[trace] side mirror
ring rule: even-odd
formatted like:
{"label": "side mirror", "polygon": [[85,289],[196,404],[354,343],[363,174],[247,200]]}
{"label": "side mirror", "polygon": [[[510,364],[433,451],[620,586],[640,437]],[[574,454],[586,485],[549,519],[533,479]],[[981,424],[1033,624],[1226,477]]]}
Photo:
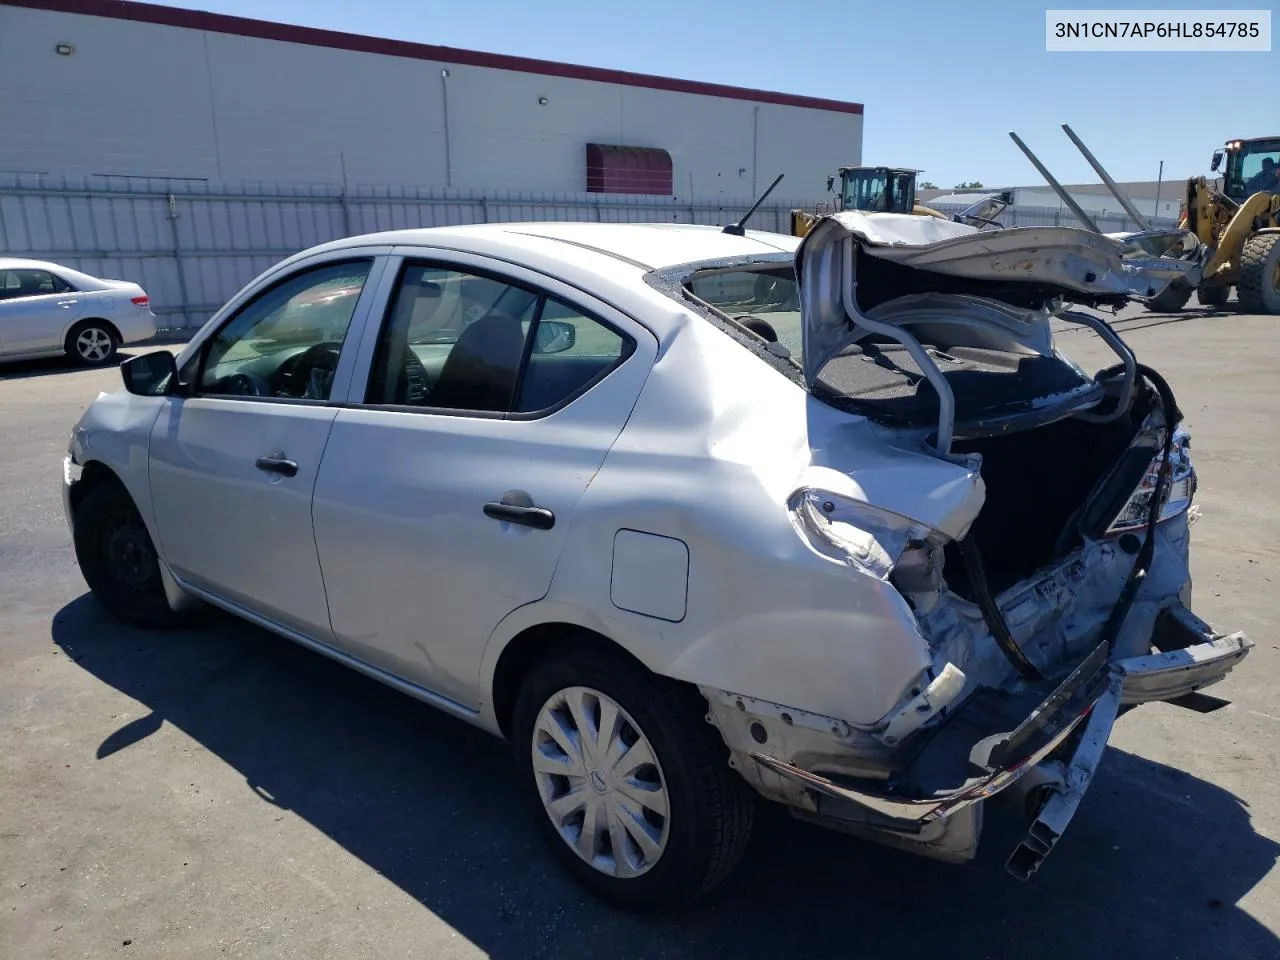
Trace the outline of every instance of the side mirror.
{"label": "side mirror", "polygon": [[1222,149],[1214,152],[1211,162],[1211,171],[1216,172],[1218,171],[1221,165],[1224,155]]}
{"label": "side mirror", "polygon": [[133,357],[121,363],[120,369],[125,388],[129,393],[145,396],[164,395],[177,380],[177,371],[175,357],[171,352],[162,350]]}
{"label": "side mirror", "polygon": [[537,326],[533,352],[540,354],[553,354],[563,352],[572,348],[576,341],[576,328],[574,324],[561,321],[540,321]]}
{"label": "side mirror", "polygon": [[832,175],[827,178],[826,188],[829,193],[833,191],[834,183],[835,179]]}

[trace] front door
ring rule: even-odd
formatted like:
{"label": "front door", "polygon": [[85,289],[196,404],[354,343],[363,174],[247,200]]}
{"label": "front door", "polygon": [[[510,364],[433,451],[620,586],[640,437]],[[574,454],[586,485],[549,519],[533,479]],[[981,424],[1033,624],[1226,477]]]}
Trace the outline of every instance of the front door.
{"label": "front door", "polygon": [[470,709],[477,705],[476,685],[482,651],[493,629],[511,610],[545,596],[577,504],[629,416],[655,354],[653,336],[625,318],[546,279],[539,285],[510,267],[503,273],[409,260],[400,269],[373,355],[366,391],[353,384],[362,401],[338,412],[321,467],[313,503],[316,537],[337,643],[353,654]]}
{"label": "front door", "polygon": [[64,281],[47,270],[20,268],[0,269],[0,354],[16,355],[56,350],[62,347],[63,331],[84,312],[84,294],[76,292]]}
{"label": "front door", "polygon": [[149,481],[161,551],[175,574],[188,585],[316,640],[332,639],[311,522],[311,495],[337,409],[330,400],[343,394],[354,360],[344,343],[348,329],[373,292],[367,281],[375,260],[360,257],[305,267],[270,285],[229,317],[186,368],[186,395],[170,397],[152,429],[149,454]]}

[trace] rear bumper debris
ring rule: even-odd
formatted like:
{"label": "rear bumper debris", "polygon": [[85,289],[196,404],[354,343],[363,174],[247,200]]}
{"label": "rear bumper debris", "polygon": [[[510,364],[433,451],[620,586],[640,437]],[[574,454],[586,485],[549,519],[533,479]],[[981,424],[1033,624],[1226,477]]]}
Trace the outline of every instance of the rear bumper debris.
{"label": "rear bumper debris", "polygon": [[[1036,871],[1063,834],[1092,781],[1118,716],[1125,707],[1156,700],[1173,700],[1223,679],[1248,653],[1254,644],[1242,633],[1219,634],[1179,604],[1158,619],[1151,640],[1157,654],[1109,660],[1109,650],[1100,644],[1073,672],[1019,720],[1015,717],[1000,733],[973,739],[954,738],[948,743],[942,731],[916,757],[924,756],[933,746],[958,747],[961,775],[941,787],[935,771],[913,778],[911,767],[901,776],[884,779],[856,779],[813,772],[793,760],[754,749],[745,758],[772,781],[786,783],[793,797],[781,798],[795,806],[794,795],[801,792],[816,801],[807,809],[816,809],[824,799],[867,811],[888,833],[919,833],[923,826],[950,817],[1008,789],[1033,770],[1052,772],[1033,793],[1044,798],[1025,836],[1008,860],[1007,870],[1024,881]],[[961,726],[967,703],[948,722]]]}

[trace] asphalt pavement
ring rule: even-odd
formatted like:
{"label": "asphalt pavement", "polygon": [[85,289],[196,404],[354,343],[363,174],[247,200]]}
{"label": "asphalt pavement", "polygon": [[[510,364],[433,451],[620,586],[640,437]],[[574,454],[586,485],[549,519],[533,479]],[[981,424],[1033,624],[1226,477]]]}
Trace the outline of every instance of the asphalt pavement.
{"label": "asphalt pavement", "polygon": [[[962,867],[937,864],[771,815],[761,823],[743,866],[716,900],[687,912],[657,917],[624,913],[592,900],[556,869],[515,799],[507,745],[288,642],[220,615],[184,633],[150,634],[116,625],[87,595],[60,511],[60,470],[70,428],[99,390],[117,389],[117,371],[81,371],[49,362],[0,366],[0,958],[200,957],[343,958],[704,958],[880,957],[1273,960],[1280,955],[1280,640],[1276,630],[1280,540],[1280,319],[1190,310],[1172,317],[1129,309],[1116,322],[1141,359],[1167,376],[1187,417],[1200,478],[1202,518],[1193,527],[1195,610],[1221,630],[1244,629],[1258,644],[1238,672],[1211,690],[1205,713],[1158,703],[1122,716],[1095,782],[1064,839],[1030,883],[1012,880],[1002,866],[1022,831],[1013,815],[993,809],[977,862]],[[1090,333],[1070,329],[1060,339],[1090,369],[1112,361]]]}

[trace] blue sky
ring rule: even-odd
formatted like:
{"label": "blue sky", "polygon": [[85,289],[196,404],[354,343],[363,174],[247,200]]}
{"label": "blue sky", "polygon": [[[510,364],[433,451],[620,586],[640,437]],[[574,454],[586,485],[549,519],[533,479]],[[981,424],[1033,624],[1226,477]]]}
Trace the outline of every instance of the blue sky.
{"label": "blue sky", "polygon": [[[276,0],[172,0],[168,5],[394,38],[865,103],[863,162],[924,168],[923,178],[947,187],[977,178],[988,186],[1040,183],[1040,177],[1006,134],[1015,130],[1064,183],[1098,179],[1058,126],[1068,122],[1118,180],[1154,180],[1162,159],[1167,180],[1208,172],[1210,153],[1228,138],[1280,134],[1280,53],[1274,40],[1270,53],[1046,53],[1045,7],[1099,9],[1103,2],[1037,4],[990,0],[984,4],[933,0],[860,3],[855,0],[753,0],[612,2],[605,0]],[[1256,0],[1182,3],[1188,9],[1266,8]],[[1131,2],[1125,9],[1155,9],[1150,3]]]}

